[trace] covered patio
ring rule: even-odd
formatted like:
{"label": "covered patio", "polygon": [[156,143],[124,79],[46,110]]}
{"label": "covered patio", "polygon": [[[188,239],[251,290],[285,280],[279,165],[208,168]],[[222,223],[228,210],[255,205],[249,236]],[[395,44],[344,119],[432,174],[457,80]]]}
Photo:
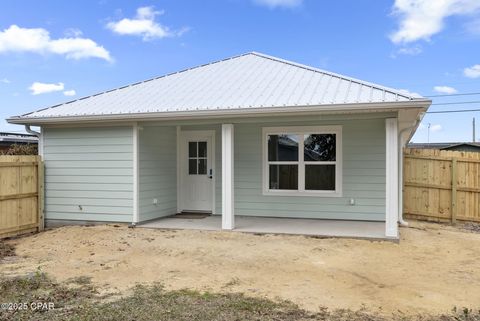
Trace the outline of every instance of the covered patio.
{"label": "covered patio", "polygon": [[[303,219],[295,218],[280,218],[248,216],[235,216],[235,227],[234,231],[239,232],[269,234],[292,234],[325,237],[344,237],[366,239],[385,239],[385,222],[341,220]],[[216,231],[222,230],[222,219],[220,215],[210,215],[210,216],[195,218],[189,218],[178,216],[171,216],[154,220],[140,224],[138,227],[144,228],[167,229],[190,229]]]}
{"label": "covered patio", "polygon": [[[394,188],[395,184],[386,184],[385,173],[387,167],[385,149],[396,151],[396,144],[387,144],[391,132],[386,124],[391,121],[381,113],[376,119],[363,115],[308,117],[290,117],[288,123],[283,117],[236,120],[235,124],[218,121],[205,121],[199,125],[197,121],[167,122],[139,122],[134,128],[135,156],[138,160],[134,171],[138,176],[135,187],[139,202],[134,220],[135,225],[148,228],[216,230],[232,230],[240,232],[307,235],[325,237],[346,237],[376,239],[397,238],[398,234],[395,211],[386,211],[385,195],[389,186]],[[337,125],[336,137],[348,146],[363,146],[360,150],[354,152],[349,148],[344,149],[337,145],[337,159],[328,165],[337,167],[335,190],[322,192],[271,190],[272,184],[268,178],[270,165],[267,161],[268,129],[297,130],[301,128],[320,131],[325,128],[332,130],[330,117]],[[204,213],[209,215],[201,218],[185,218],[174,213]],[[365,136],[365,128],[375,129],[375,133]],[[304,147],[295,150],[294,154],[300,153]],[[299,167],[306,166],[296,162],[293,166]],[[304,176],[299,186],[306,185]],[[308,127],[291,127],[300,124]]]}

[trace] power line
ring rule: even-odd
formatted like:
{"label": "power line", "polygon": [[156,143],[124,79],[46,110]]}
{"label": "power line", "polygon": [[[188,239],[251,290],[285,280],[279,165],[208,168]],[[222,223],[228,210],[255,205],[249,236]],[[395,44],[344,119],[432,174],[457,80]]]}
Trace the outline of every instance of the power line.
{"label": "power line", "polygon": [[450,94],[444,94],[434,95],[424,96],[428,98],[445,97],[450,97],[461,96],[465,96],[480,95],[480,92],[474,92],[470,93],[466,93]]}
{"label": "power line", "polygon": [[[432,82],[421,82],[417,83],[408,81],[409,80],[404,80],[406,81],[399,81],[395,83],[402,85],[399,87],[404,86],[427,86],[431,88],[432,84]],[[477,80],[474,80],[470,81],[466,81],[452,82],[448,81],[448,84],[451,85],[466,85],[477,84],[480,82]],[[396,85],[397,89],[399,86],[400,85]]]}
{"label": "power line", "polygon": [[440,103],[435,103],[430,105],[434,106],[435,104],[435,106],[444,105],[456,105],[471,104],[480,103],[480,101],[464,101],[462,102],[456,102]]}
{"label": "power line", "polygon": [[454,113],[471,112],[480,112],[480,109],[466,109],[462,110],[454,110],[436,111],[431,111],[425,113],[427,114],[432,114],[449,113]]}

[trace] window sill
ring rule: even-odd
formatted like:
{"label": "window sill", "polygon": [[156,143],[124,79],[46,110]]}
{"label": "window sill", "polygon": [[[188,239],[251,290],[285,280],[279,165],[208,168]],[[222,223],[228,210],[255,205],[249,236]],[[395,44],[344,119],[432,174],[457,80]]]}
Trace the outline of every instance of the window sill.
{"label": "window sill", "polygon": [[343,196],[341,191],[314,191],[310,192],[306,191],[302,191],[280,190],[264,190],[262,194],[265,196],[285,196],[308,197],[320,197],[324,198],[333,197],[341,197]]}

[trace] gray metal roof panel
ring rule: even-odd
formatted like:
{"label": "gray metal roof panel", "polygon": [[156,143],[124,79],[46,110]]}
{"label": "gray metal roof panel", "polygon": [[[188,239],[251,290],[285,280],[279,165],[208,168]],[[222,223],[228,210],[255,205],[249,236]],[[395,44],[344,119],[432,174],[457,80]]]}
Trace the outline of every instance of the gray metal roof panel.
{"label": "gray metal roof panel", "polygon": [[258,53],[253,52],[211,63],[108,91],[19,116],[26,119],[39,118],[128,114],[182,111],[186,112],[199,110],[264,108],[288,106],[318,106],[320,111],[322,106],[349,103],[403,102],[422,98],[407,95],[399,91],[326,71]]}

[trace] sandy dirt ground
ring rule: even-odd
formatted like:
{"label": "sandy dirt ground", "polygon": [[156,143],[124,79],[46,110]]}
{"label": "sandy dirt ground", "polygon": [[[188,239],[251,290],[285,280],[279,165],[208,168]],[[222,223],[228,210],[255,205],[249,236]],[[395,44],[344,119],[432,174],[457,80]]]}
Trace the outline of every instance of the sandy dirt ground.
{"label": "sandy dirt ground", "polygon": [[162,282],[168,289],[190,288],[202,291],[237,292],[274,299],[288,299],[309,310],[317,310],[321,306],[332,308],[366,309],[378,313],[404,313],[409,314],[450,312],[453,306],[478,308],[480,303],[480,234],[437,224],[415,223],[414,228],[401,228],[401,243],[344,239],[323,239],[300,236],[258,235],[229,232],[218,232],[173,230],[129,229],[123,225],[106,225],[91,227],[64,227],[9,241],[16,246],[17,257],[7,257],[0,264],[0,274],[5,275],[19,275],[40,269],[60,281],[77,276],[89,276],[101,291],[126,293],[136,283]]}

